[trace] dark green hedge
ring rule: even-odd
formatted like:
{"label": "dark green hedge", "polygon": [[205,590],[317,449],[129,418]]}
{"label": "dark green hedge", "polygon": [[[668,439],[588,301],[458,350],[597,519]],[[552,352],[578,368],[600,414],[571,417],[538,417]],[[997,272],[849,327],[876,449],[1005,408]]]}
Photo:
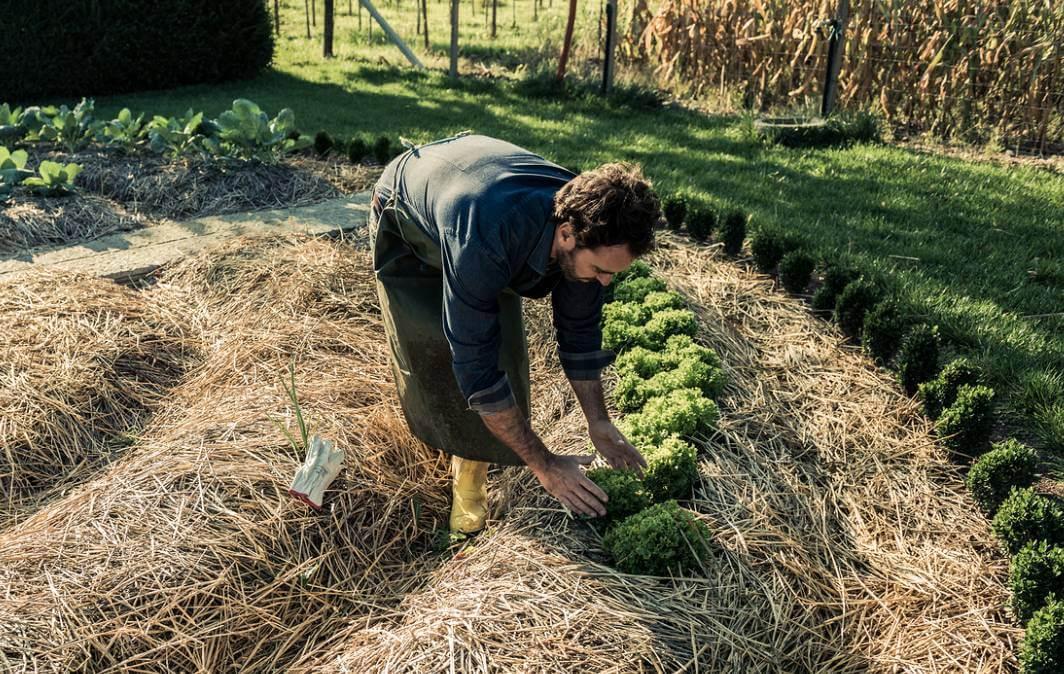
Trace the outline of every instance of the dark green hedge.
{"label": "dark green hedge", "polygon": [[36,103],[43,96],[92,96],[248,78],[262,71],[272,61],[274,44],[265,0],[6,0],[0,25],[0,99],[7,102]]}

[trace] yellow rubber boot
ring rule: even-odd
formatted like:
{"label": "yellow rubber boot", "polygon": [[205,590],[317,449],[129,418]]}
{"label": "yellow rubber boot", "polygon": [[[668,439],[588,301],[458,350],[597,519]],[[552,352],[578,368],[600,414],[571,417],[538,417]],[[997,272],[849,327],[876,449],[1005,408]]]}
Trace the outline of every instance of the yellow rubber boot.
{"label": "yellow rubber boot", "polygon": [[489,463],[452,456],[452,465],[453,481],[452,485],[453,499],[450,521],[451,532],[474,533],[484,528],[486,522],[488,501],[487,494],[487,474]]}

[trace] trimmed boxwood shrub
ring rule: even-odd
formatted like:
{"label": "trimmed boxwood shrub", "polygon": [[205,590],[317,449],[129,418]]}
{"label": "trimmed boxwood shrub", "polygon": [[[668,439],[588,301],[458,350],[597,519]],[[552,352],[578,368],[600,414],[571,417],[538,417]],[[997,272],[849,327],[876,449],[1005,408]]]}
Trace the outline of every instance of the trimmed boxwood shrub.
{"label": "trimmed boxwood shrub", "polygon": [[937,419],[944,409],[953,404],[956,399],[959,387],[963,385],[978,385],[984,382],[983,372],[966,358],[962,357],[953,360],[944,367],[937,377],[918,386],[918,394],[923,402],[926,415],[933,419]]}
{"label": "trimmed boxwood shrub", "polygon": [[934,377],[938,370],[939,346],[939,338],[938,327],[921,323],[909,328],[902,340],[897,356],[897,363],[899,380],[905,391],[910,395],[914,394],[920,384]]}
{"label": "trimmed boxwood shrub", "polygon": [[639,303],[643,302],[648,294],[653,292],[666,290],[666,283],[661,279],[656,277],[648,276],[627,279],[616,286],[614,290],[613,301],[620,302],[634,302]]}
{"label": "trimmed boxwood shrub", "polygon": [[769,273],[775,269],[784,255],[800,247],[800,241],[796,238],[769,226],[758,230],[751,236],[750,247],[755,264],[762,273]]}
{"label": "trimmed boxwood shrub", "polygon": [[711,430],[715,427],[719,418],[719,411],[715,402],[707,398],[698,389],[678,389],[661,396],[649,399],[640,412],[629,414],[619,422],[618,427],[630,441],[639,445],[659,445],[672,435],[687,436]]}
{"label": "trimmed boxwood shrub", "polygon": [[11,102],[54,96],[102,95],[251,78],[266,69],[273,59],[274,39],[266,4],[260,0],[186,0],[179,4],[139,0],[96,0],[92,2],[71,2],[67,0],[8,0],[3,6],[3,28],[0,32],[0,93]]}
{"label": "trimmed boxwood shrub", "polygon": [[977,502],[986,513],[991,514],[995,513],[1013,487],[1024,488],[1035,483],[1038,460],[1036,451],[1012,438],[993,444],[992,449],[978,459],[971,467],[966,477],[966,484]]}
{"label": "trimmed boxwood shrub", "polygon": [[1027,625],[1020,652],[1021,671],[1025,674],[1058,674],[1064,670],[1064,601],[1058,600],[1049,601],[1043,608],[1036,611]]}
{"label": "trimmed boxwood shrub", "polygon": [[387,136],[381,136],[374,142],[373,151],[374,157],[378,164],[385,165],[396,155],[392,152],[391,141]]}
{"label": "trimmed boxwood shrub", "polygon": [[808,285],[815,266],[815,259],[804,251],[794,250],[785,254],[779,261],[779,275],[781,283],[787,291],[796,294],[804,292]]}
{"label": "trimmed boxwood shrub", "polygon": [[1020,620],[1025,622],[1031,618],[1034,613],[1052,599],[1064,599],[1064,548],[1051,545],[1044,540],[1027,543],[1010,562],[1010,586],[1013,592],[1011,602],[1014,613]]}
{"label": "trimmed boxwood shrub", "polygon": [[1052,545],[1064,545],[1064,510],[1056,499],[1036,493],[1033,488],[1013,488],[998,509],[991,522],[992,530],[1004,548],[1010,555],[1014,555],[1027,543],[1040,540],[1046,540]]}
{"label": "trimmed boxwood shrub", "polygon": [[688,209],[688,202],[686,196],[682,194],[674,194],[665,198],[662,204],[662,211],[670,229],[674,231],[679,231],[682,227],[686,218]]}
{"label": "trimmed boxwood shrub", "polygon": [[362,137],[353,137],[349,142],[347,148],[347,154],[348,158],[351,163],[360,163],[370,152],[370,148],[367,142]]}
{"label": "trimmed boxwood shrub", "polygon": [[983,453],[988,447],[994,419],[993,412],[994,390],[988,387],[979,385],[973,386],[965,384],[958,389],[956,400],[952,405],[944,410],[935,425],[936,431],[942,442],[954,455],[961,457],[972,457]]}
{"label": "trimmed boxwood shrub", "polygon": [[689,210],[686,221],[687,230],[694,239],[701,242],[706,241],[716,227],[717,221],[716,213],[711,209],[704,207],[697,207]]}
{"label": "trimmed boxwood shrub", "polygon": [[725,218],[721,226],[719,236],[722,243],[726,254],[733,257],[738,255],[741,251],[743,243],[746,237],[746,228],[747,218],[745,214],[740,211],[732,211]]}
{"label": "trimmed boxwood shrub", "polygon": [[706,561],[710,553],[710,533],[708,527],[692,513],[680,507],[674,499],[649,507],[624,519],[607,530],[603,540],[603,545],[613,559],[617,568],[625,573],[664,576],[672,572],[678,574],[699,568],[699,560]]}
{"label": "trimmed boxwood shrub", "polygon": [[882,291],[868,279],[860,278],[846,286],[839,296],[835,307],[834,318],[843,334],[852,338],[858,338],[861,333],[866,313],[882,299]]}
{"label": "trimmed boxwood shrub", "polygon": [[910,323],[909,319],[899,303],[893,299],[887,299],[877,304],[866,313],[861,333],[861,340],[863,348],[878,364],[887,366],[898,350],[903,336]]}
{"label": "trimmed boxwood shrub", "polygon": [[333,139],[327,131],[321,130],[315,135],[314,142],[314,149],[319,156],[323,156],[331,150],[332,150],[335,144]]}
{"label": "trimmed boxwood shrub", "polygon": [[859,272],[851,267],[842,265],[836,262],[832,262],[825,265],[823,276],[821,284],[814,293],[811,300],[812,308],[817,311],[834,312],[838,297],[847,286],[859,277]]}
{"label": "trimmed boxwood shrub", "polygon": [[589,470],[585,473],[586,477],[596,483],[607,494],[606,515],[596,519],[604,525],[627,517],[652,505],[652,499],[643,482],[635,472],[630,470],[616,469],[609,467],[601,467]]}

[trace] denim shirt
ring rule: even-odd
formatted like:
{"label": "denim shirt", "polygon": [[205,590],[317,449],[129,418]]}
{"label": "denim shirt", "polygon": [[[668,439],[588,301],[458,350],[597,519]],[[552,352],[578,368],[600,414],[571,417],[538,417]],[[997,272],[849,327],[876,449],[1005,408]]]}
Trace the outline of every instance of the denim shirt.
{"label": "denim shirt", "polygon": [[439,256],[425,261],[443,271],[443,330],[452,351],[454,376],[471,409],[481,414],[499,412],[516,404],[507,376],[498,367],[501,338],[498,297],[507,288],[524,297],[538,298],[550,293],[560,361],[567,377],[572,380],[598,379],[602,369],[613,361],[614,352],[601,350],[601,315],[605,289],[599,282],[565,281],[557,264],[549,261],[555,229],[551,219],[554,195],[575,174],[511,143],[479,135],[462,135],[415,147],[388,164],[375,187],[383,200],[395,196],[395,204],[439,246]]}

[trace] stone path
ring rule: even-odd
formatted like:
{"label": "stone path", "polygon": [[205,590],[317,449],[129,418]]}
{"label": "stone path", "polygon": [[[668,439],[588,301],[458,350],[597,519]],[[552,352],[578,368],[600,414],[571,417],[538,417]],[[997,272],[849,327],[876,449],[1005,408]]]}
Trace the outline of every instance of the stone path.
{"label": "stone path", "polygon": [[202,217],[185,221],[168,221],[138,230],[105,236],[90,241],[54,248],[42,249],[0,260],[0,281],[34,267],[46,266],[92,274],[125,282],[136,280],[167,262],[203,249],[227,238],[245,234],[298,232],[321,236],[342,237],[363,227],[368,217],[370,195],[369,191],[308,206]]}

